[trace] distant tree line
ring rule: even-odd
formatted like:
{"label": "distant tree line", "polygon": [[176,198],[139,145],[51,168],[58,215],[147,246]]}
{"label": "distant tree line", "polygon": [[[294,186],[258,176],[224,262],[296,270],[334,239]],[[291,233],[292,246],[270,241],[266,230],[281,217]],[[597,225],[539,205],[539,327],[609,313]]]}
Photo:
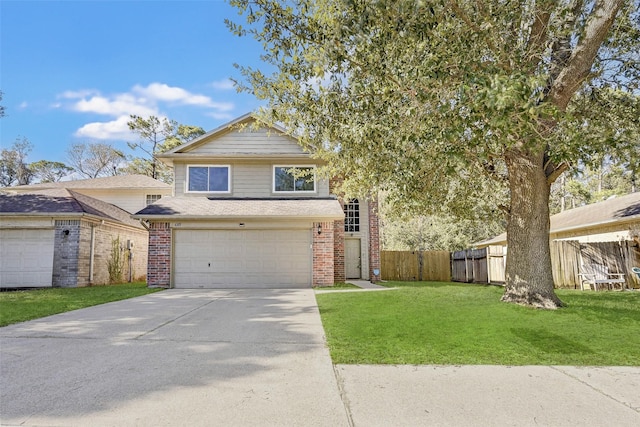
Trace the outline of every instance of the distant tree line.
{"label": "distant tree line", "polygon": [[[135,152],[142,154],[139,156],[126,154],[109,143],[101,142],[81,142],[71,144],[66,151],[66,163],[47,160],[29,161],[28,157],[34,146],[26,137],[18,137],[9,148],[3,148],[0,153],[0,186],[5,187],[38,183],[57,182],[71,175],[83,179],[95,178],[107,176],[133,174],[143,174],[170,184],[173,180],[172,171],[156,158],[158,154],[168,151],[205,133],[201,127],[180,124],[173,120],[151,116],[147,118],[131,115],[128,124],[131,131],[137,140],[126,143]],[[0,106],[0,117],[5,115],[5,108]],[[0,102],[2,99],[2,92],[0,92]]]}

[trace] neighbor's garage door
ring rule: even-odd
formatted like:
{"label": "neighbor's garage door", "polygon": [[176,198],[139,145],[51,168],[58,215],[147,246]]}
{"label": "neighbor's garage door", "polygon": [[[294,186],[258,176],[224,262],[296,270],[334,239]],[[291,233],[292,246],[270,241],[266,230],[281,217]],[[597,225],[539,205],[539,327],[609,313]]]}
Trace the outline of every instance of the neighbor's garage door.
{"label": "neighbor's garage door", "polygon": [[312,267],[311,258],[311,230],[176,230],[174,236],[174,287],[179,288],[298,288],[311,286]]}
{"label": "neighbor's garage door", "polygon": [[54,229],[0,229],[0,287],[10,288],[15,287],[52,287],[52,282],[54,243]]}

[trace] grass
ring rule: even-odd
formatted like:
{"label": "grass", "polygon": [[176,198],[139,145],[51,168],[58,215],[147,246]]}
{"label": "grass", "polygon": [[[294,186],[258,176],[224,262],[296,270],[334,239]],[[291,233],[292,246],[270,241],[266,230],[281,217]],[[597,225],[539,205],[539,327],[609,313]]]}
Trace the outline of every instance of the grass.
{"label": "grass", "polygon": [[543,311],[499,302],[503,289],[499,287],[449,283],[423,282],[390,282],[385,285],[401,288],[382,292],[316,294],[333,362],[343,364],[439,364],[635,366],[640,365],[640,292],[597,292],[566,290],[557,290],[557,294],[568,306],[556,311]]}
{"label": "grass", "polygon": [[137,282],[117,285],[84,287],[78,288],[54,288],[0,292],[0,326],[6,326],[11,324],[96,305],[140,296],[160,290],[147,288],[145,282]]}
{"label": "grass", "polygon": [[330,290],[355,289],[361,289],[357,286],[349,283],[340,282],[337,282],[330,286],[314,286],[313,289],[318,290]]}

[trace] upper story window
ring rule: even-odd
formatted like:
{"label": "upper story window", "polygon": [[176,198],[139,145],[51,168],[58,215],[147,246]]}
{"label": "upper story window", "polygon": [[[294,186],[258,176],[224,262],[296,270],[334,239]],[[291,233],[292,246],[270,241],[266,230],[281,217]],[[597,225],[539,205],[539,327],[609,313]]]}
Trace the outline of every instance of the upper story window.
{"label": "upper story window", "polygon": [[230,192],[230,166],[226,165],[218,165],[214,166],[187,166],[187,192],[193,192],[226,193]]}
{"label": "upper story window", "polygon": [[273,188],[274,192],[316,192],[316,179],[315,166],[274,166],[273,183]]}
{"label": "upper story window", "polygon": [[360,232],[360,208],[358,199],[352,199],[346,203],[344,208],[345,214],[345,232]]}
{"label": "upper story window", "polygon": [[162,195],[156,194],[149,194],[147,195],[146,196],[146,205],[149,205],[155,202],[160,199],[161,199]]}

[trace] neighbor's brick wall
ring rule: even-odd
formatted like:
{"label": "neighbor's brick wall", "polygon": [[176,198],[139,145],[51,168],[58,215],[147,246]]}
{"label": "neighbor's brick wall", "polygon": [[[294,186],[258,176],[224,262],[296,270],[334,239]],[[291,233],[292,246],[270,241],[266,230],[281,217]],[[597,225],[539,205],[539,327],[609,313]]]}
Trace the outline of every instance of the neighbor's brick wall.
{"label": "neighbor's brick wall", "polygon": [[[313,223],[313,277],[312,281],[314,286],[331,286],[334,282],[334,225],[332,221],[330,222]],[[322,228],[322,232],[318,235],[317,230],[319,224]]]}
{"label": "neighbor's brick wall", "polygon": [[171,229],[168,222],[152,222],[149,227],[149,241],[148,245],[149,249],[147,276],[147,282],[148,286],[155,286],[170,287],[171,251]]}
{"label": "neighbor's brick wall", "polygon": [[345,282],[346,278],[344,246],[344,221],[334,221],[334,228],[334,283],[340,283]]}
{"label": "neighbor's brick wall", "polygon": [[[127,240],[133,240],[134,244],[132,264],[134,280],[144,280],[147,266],[147,256],[148,234],[146,230],[105,224],[99,224],[84,220],[57,220],[55,226],[55,234],[54,263],[52,283],[54,287],[80,287],[95,284],[109,284],[108,262],[111,257],[111,241],[119,237],[123,264],[123,272],[122,281],[126,282],[129,278],[129,264],[128,260],[129,252],[126,248]],[[95,229],[93,269],[93,280],[91,280],[91,235],[92,225]],[[64,234],[65,230],[69,230],[69,234]]]}
{"label": "neighbor's brick wall", "polygon": [[[81,233],[80,220],[55,220],[54,252],[52,286],[55,287],[73,287],[77,286],[78,269],[78,258],[80,243],[80,235]],[[70,232],[65,235],[65,231]]]}
{"label": "neighbor's brick wall", "polygon": [[374,283],[380,280],[381,271],[378,275],[373,274],[374,269],[380,270],[380,249],[379,228],[378,205],[377,201],[370,200],[368,203],[369,225],[369,267],[370,281]]}
{"label": "neighbor's brick wall", "polygon": [[129,282],[129,260],[130,252],[127,248],[127,241],[132,240],[134,244],[131,252],[134,256],[131,260],[132,276],[132,281],[144,280],[146,274],[147,262],[148,235],[147,230],[116,226],[108,224],[94,225],[95,229],[94,256],[93,280],[90,280],[90,272],[91,224],[83,221],[81,240],[78,286],[85,286],[91,284],[106,284],[110,283],[108,264],[112,257],[112,242],[118,239],[118,244],[122,266],[122,274],[120,282]]}

